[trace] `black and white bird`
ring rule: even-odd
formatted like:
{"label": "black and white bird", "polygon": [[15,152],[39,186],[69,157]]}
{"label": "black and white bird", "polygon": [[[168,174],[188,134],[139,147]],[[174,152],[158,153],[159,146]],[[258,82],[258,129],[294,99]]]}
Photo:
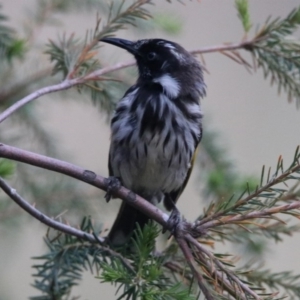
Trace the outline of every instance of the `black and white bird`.
{"label": "black and white bird", "polygon": [[[172,210],[185,187],[190,176],[196,151],[202,135],[202,115],[200,100],[205,94],[206,87],[203,78],[203,72],[199,63],[191,54],[178,44],[164,39],[148,39],[133,41],[116,38],[105,38],[100,41],[125,49],[135,57],[139,74],[136,84],[130,87],[118,104],[111,122],[111,142],[109,156],[109,172],[110,176],[118,177],[123,185],[137,194],[154,204],[163,200],[167,210]],[[147,223],[148,217],[127,204],[123,202],[116,219],[108,236],[110,243],[114,246],[122,245],[128,241],[137,223],[142,227]]]}

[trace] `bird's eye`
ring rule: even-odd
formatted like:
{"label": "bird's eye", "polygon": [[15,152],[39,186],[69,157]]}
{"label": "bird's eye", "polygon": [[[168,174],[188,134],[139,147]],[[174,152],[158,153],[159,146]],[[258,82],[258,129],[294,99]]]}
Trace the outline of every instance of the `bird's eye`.
{"label": "bird's eye", "polygon": [[149,52],[147,55],[147,59],[151,61],[155,59],[156,57],[156,53],[154,52]]}

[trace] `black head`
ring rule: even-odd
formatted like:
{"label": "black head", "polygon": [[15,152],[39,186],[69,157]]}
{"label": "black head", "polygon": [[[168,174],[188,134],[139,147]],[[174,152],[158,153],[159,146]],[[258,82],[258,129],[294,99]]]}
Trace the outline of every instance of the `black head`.
{"label": "black head", "polygon": [[203,81],[203,76],[201,67],[195,58],[187,51],[177,43],[161,39],[147,39],[135,41],[129,41],[124,39],[114,38],[104,38],[101,41],[111,44],[124,49],[134,55],[139,69],[139,80],[148,80],[160,83],[162,77],[164,76],[164,82],[173,83],[179,83],[180,91],[177,93],[184,93],[185,89],[198,91],[198,95],[203,96],[205,93],[205,85]]}

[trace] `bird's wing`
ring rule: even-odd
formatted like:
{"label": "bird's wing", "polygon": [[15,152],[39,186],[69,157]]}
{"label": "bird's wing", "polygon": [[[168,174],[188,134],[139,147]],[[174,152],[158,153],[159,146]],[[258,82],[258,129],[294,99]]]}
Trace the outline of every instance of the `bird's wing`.
{"label": "bird's wing", "polygon": [[202,134],[202,128],[201,130],[201,134],[199,138],[198,144],[196,147],[193,155],[190,162],[190,167],[187,173],[187,175],[183,183],[180,188],[169,193],[165,194],[164,205],[167,210],[170,211],[173,209],[175,204],[180,196],[184,190],[188,182],[193,169],[194,165],[197,155],[199,148],[199,144],[201,140]]}

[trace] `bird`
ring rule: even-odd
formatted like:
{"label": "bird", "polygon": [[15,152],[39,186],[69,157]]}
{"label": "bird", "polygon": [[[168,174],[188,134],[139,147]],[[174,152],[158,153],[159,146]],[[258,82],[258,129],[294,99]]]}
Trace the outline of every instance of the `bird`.
{"label": "bird", "polygon": [[[136,83],[127,90],[117,105],[111,121],[111,137],[108,164],[109,175],[120,180],[122,185],[155,205],[162,201],[166,209],[173,212],[177,211],[176,202],[183,191],[190,177],[198,147],[202,136],[202,122],[203,116],[200,101],[206,94],[206,86],[203,76],[203,68],[194,56],[177,43],[159,38],[132,41],[120,38],[106,37],[99,41],[124,49],[134,56],[138,71],[138,77]],[[109,242],[112,246],[122,246],[130,240],[134,231],[138,227],[143,228],[150,218],[123,201],[113,225],[107,237]]]}

